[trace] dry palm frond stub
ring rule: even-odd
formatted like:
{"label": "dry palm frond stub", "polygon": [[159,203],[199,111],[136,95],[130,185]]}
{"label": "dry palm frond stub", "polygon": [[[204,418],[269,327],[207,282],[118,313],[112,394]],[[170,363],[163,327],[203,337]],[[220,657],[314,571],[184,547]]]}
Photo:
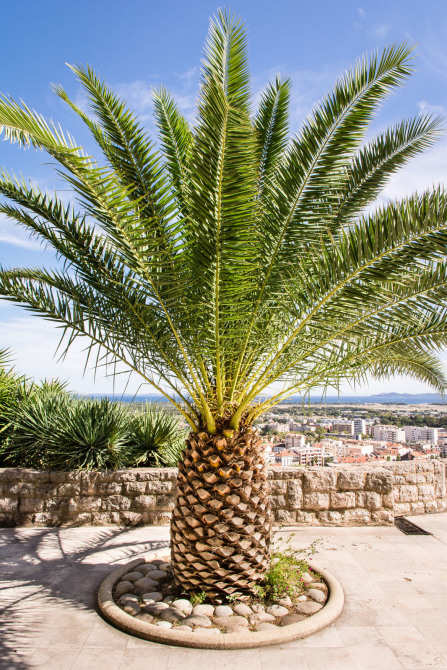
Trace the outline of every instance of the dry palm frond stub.
{"label": "dry palm frond stub", "polygon": [[202,593],[193,598],[181,593],[173,581],[171,564],[169,560],[156,559],[139,565],[132,571],[122,576],[114,587],[114,600],[123,611],[137,619],[161,628],[172,629],[179,632],[218,634],[257,632],[286,626],[299,622],[320,611],[324,606],[328,598],[328,588],[324,580],[316,573],[311,570],[303,574],[303,585],[301,595],[279,597],[268,603],[254,596],[241,602],[235,595],[226,604],[216,605],[207,602]]}

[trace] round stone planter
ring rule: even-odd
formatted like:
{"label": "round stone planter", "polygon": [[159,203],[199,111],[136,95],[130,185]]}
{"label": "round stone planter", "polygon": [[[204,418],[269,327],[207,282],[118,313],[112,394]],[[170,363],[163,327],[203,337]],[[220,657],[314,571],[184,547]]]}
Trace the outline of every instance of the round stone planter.
{"label": "round stone planter", "polygon": [[243,632],[214,635],[203,633],[176,632],[175,628],[169,629],[164,629],[152,624],[137,619],[126,613],[114,602],[113,591],[115,584],[127,573],[133,570],[143,563],[159,558],[160,554],[164,552],[152,552],[115,569],[108,576],[101,584],[98,594],[98,604],[103,615],[111,624],[127,633],[150,641],[177,646],[208,649],[239,649],[259,647],[285,643],[308,636],[328,626],[341,614],[344,603],[344,595],[340,584],[330,573],[318,566],[313,564],[312,568],[319,573],[328,586],[329,595],[325,605],[319,612],[299,622],[273,630]]}

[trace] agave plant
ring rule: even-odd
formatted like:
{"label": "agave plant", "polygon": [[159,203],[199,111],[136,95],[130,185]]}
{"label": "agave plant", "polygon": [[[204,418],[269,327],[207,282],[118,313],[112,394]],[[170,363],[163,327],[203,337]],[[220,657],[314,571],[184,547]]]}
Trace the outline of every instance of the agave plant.
{"label": "agave plant", "polygon": [[152,467],[166,466],[172,467],[177,465],[185,445],[185,440],[179,427],[178,421],[175,416],[153,406],[147,403],[143,410],[139,410],[133,413],[128,424],[128,439],[129,453],[127,457],[127,462],[129,466]]}
{"label": "agave plant", "polygon": [[336,82],[334,89],[317,105],[294,137],[288,134],[290,80],[279,76],[266,87],[257,110],[252,113],[245,33],[240,21],[221,11],[211,22],[205,49],[195,123],[188,123],[171,95],[163,87],[154,92],[155,116],[159,131],[159,149],[122,100],[88,67],[72,67],[89,100],[91,116],[78,107],[59,85],[53,89],[83,121],[96,142],[101,158],[88,155],[58,125],[6,96],[0,103],[0,126],[9,141],[46,151],[59,165],[58,171],[74,194],[71,205],[4,171],[0,180],[0,192],[7,200],[0,210],[54,250],[64,263],[60,271],[41,269],[3,269],[0,274],[0,294],[65,327],[70,340],[83,336],[112,364],[124,364],[169,399],[190,425],[191,431],[179,470],[179,492],[172,520],[172,560],[177,582],[188,592],[204,592],[213,599],[251,590],[262,581],[268,565],[271,519],[264,462],[253,422],[261,413],[292,394],[306,394],[316,387],[338,387],[339,383],[406,373],[442,391],[447,383],[436,353],[446,342],[447,222],[446,195],[442,187],[377,207],[372,206],[391,174],[438,139],[440,120],[422,115],[399,123],[367,140],[370,122],[388,94],[401,85],[411,73],[411,47],[398,44],[360,60]]}

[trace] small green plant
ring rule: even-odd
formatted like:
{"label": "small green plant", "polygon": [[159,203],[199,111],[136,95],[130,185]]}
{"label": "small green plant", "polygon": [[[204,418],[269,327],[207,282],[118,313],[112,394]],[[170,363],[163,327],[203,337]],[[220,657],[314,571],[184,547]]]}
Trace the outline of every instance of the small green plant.
{"label": "small green plant", "polygon": [[240,592],[234,592],[226,597],[227,602],[229,603],[233,603],[237,602],[242,595],[242,593]]}
{"label": "small green plant", "polygon": [[202,591],[196,594],[192,594],[190,597],[190,601],[193,607],[194,607],[199,604],[202,604],[206,599],[206,592]]}
{"label": "small green plant", "polygon": [[271,556],[271,565],[265,576],[265,582],[263,586],[264,596],[262,599],[271,600],[286,595],[292,598],[296,598],[307,589],[308,583],[306,580],[306,575],[310,569],[310,563],[314,554],[317,553],[317,546],[320,540],[316,540],[307,547],[303,549],[294,549],[290,544],[293,536],[291,536],[280,546],[273,548]]}

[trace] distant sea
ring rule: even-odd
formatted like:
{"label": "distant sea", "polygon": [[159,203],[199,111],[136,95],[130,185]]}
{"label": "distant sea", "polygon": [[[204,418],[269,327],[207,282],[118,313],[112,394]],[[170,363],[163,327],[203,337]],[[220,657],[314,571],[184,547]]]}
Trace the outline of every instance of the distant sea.
{"label": "distant sea", "polygon": [[[376,404],[378,403],[389,404],[447,404],[447,399],[436,393],[414,394],[403,394],[391,392],[367,396],[346,395],[334,396],[310,396],[310,404]],[[94,394],[88,397],[97,398],[103,398],[107,397],[111,400],[127,403],[159,403],[168,402],[163,396],[154,394],[144,395],[132,395],[128,394],[122,395],[98,394]],[[298,403],[309,403],[309,398],[303,399],[299,396],[291,396],[283,404]]]}

